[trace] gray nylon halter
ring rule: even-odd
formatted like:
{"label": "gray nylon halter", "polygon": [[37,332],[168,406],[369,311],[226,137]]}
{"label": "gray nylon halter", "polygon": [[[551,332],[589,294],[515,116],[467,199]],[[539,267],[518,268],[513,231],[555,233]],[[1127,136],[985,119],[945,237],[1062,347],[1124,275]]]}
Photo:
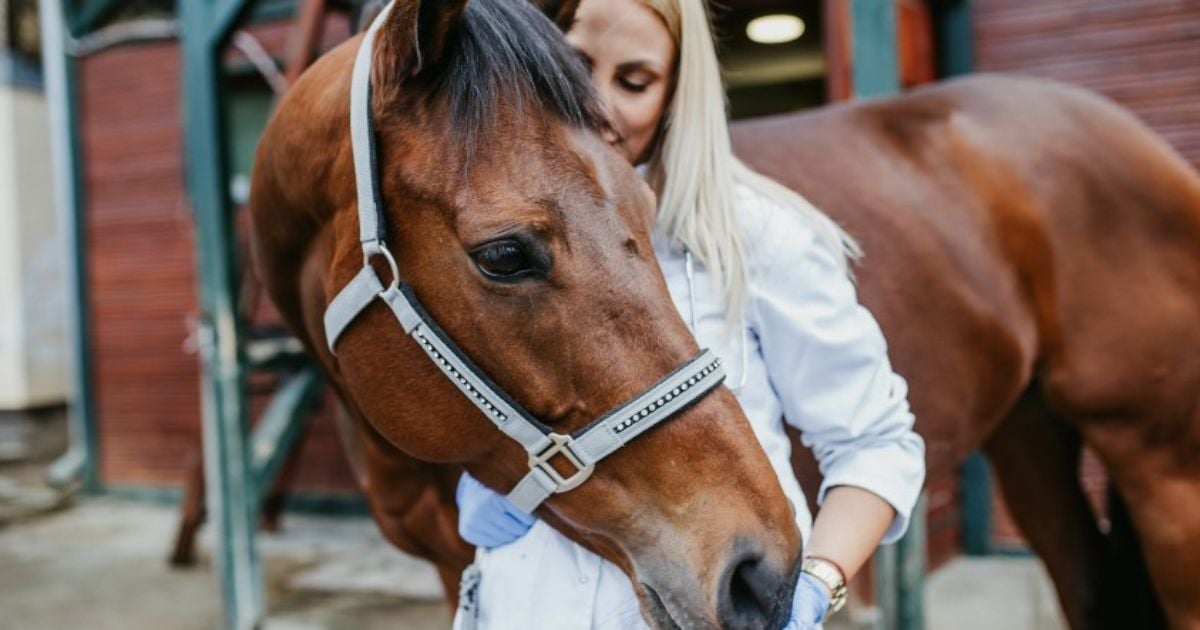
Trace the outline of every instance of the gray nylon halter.
{"label": "gray nylon halter", "polygon": [[[351,91],[350,126],[357,187],[360,240],[364,258],[362,270],[334,297],[323,317],[327,342],[332,353],[340,336],[366,308],[379,299],[389,307],[401,325],[445,375],[497,428],[522,445],[529,454],[530,471],[507,496],[518,507],[530,513],[552,494],[564,492],[580,485],[592,474],[596,463],[654,426],[673,416],[717,387],[725,377],[720,361],[707,349],[633,399],[569,435],[559,434],[540,422],[498,387],[452,342],[423,309],[408,285],[400,281],[396,261],[384,243],[382,201],[379,193],[370,100],[370,71],[375,34],[395,3],[390,3],[375,19],[364,38],[354,66]],[[392,277],[386,288],[370,264],[376,256],[386,261]],[[564,477],[549,461],[561,453],[576,471]]]}

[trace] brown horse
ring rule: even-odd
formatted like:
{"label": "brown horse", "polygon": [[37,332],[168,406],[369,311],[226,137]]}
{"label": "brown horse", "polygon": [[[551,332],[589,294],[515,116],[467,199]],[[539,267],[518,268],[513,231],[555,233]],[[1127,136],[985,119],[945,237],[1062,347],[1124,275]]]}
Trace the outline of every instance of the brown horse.
{"label": "brown horse", "polygon": [[[499,385],[555,432],[570,433],[653,384],[700,350],[672,304],[650,244],[654,197],[633,169],[608,147],[605,124],[585,69],[552,22],[530,4],[505,0],[428,0],[395,4],[374,42],[373,105],[388,240],[401,274],[442,329]],[[351,67],[360,39],[354,39],[317,62],[282,100],[261,141],[250,199],[257,270],[286,322],[319,360],[361,430],[369,506],[393,543],[439,562],[449,587],[471,554],[453,528],[453,476],[419,461],[462,466],[491,487],[508,489],[528,471],[526,452],[496,429],[424,356],[382,304],[371,306],[339,339],[336,357],[327,350],[322,315],[331,299],[363,265],[348,128]],[[790,507],[732,393],[723,387],[601,462],[587,483],[544,504],[538,515],[624,569],[636,583],[646,616],[664,626],[754,628],[779,626],[786,618],[802,547]],[[714,505],[724,506],[720,518],[695,519]]]}
{"label": "brown horse", "polygon": [[[949,469],[980,444],[990,457],[1019,524],[1047,564],[1072,627],[1145,627],[1200,628],[1200,411],[1200,178],[1155,135],[1114,105],[1077,89],[1028,80],[977,78],[917,91],[903,97],[742,124],[734,129],[740,155],[753,166],[804,194],[857,236],[867,254],[857,271],[861,299],[881,321],[897,371],[907,378],[932,477]],[[498,381],[543,417],[570,429],[643,386],[695,349],[664,291],[647,243],[650,202],[635,175],[605,150],[596,126],[573,124],[535,87],[500,99],[472,112],[487,119],[487,140],[465,141],[438,77],[463,71],[457,33],[476,28],[497,2],[438,2],[406,3],[374,54],[389,71],[377,73],[384,188],[403,273],[448,332]],[[329,372],[360,432],[366,491],[375,517],[390,541],[437,563],[450,590],[471,551],[456,535],[453,489],[461,463],[494,488],[507,489],[519,477],[521,456],[422,361],[381,307],[350,330],[336,359],[326,351],[320,318],[329,299],[359,265],[346,117],[354,40],[320,60],[282,103],[261,144],[252,201],[258,267],[280,311]],[[799,542],[783,535],[786,506],[729,395],[723,393],[602,464],[594,480],[549,502],[538,516],[621,566],[639,587],[648,618],[660,623],[754,624],[731,611],[729,591],[734,536],[752,536],[776,575],[766,595],[776,597]],[[551,247],[558,280],[534,287],[494,287],[480,281],[464,251],[495,232],[523,227]],[[1085,441],[1099,453],[1114,483],[1111,530],[1102,531],[1079,486],[1076,467]],[[660,579],[654,544],[679,539],[668,552],[685,561],[683,582]],[[727,507],[697,522],[685,517],[690,507],[716,499]],[[559,51],[555,33],[519,31]],[[585,80],[556,52],[572,81]],[[759,604],[758,621],[775,614]]]}
{"label": "brown horse", "polygon": [[[1071,627],[1151,628],[1163,626],[1162,611],[1173,628],[1200,628],[1200,342],[1200,178],[1174,151],[1128,113],[1091,93],[1045,82],[981,76],[919,91],[899,98],[738,125],[734,141],[745,161],[805,195],[859,238],[867,255],[858,270],[860,298],[880,320],[896,370],[907,378],[918,431],[926,438],[930,477],[945,471],[982,442],[1015,517],[1053,577]],[[1081,437],[1103,460],[1117,493],[1110,532],[1102,533],[1078,483]]]}

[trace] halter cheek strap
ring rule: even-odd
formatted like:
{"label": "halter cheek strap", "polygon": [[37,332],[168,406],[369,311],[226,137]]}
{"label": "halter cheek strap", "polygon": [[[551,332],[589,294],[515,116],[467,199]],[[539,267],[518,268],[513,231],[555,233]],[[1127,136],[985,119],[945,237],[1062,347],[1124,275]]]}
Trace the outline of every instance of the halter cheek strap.
{"label": "halter cheek strap", "polygon": [[[396,261],[384,242],[384,226],[372,122],[370,73],[374,38],[394,2],[384,8],[367,31],[357,55],[352,77],[350,122],[357,191],[363,267],[328,305],[323,319],[329,350],[334,353],[338,339],[363,311],[378,300],[387,305],[406,334],[410,336],[441,371],[500,431],[523,446],[529,456],[529,471],[507,496],[517,507],[530,513],[550,495],[576,488],[590,477],[597,463],[649,429],[685,409],[721,384],[725,375],[719,359],[706,349],[639,395],[569,435],[557,433],[537,419],[500,388],[455,345],[423,308],[410,287],[400,280]],[[385,260],[392,277],[385,287],[371,264],[376,257]],[[560,456],[573,470],[565,474],[550,461]]]}

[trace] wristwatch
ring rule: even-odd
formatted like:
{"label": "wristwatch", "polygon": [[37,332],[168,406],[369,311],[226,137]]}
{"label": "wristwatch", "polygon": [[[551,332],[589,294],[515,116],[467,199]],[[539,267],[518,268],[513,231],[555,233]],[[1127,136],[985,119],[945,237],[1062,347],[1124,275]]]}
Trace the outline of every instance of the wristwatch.
{"label": "wristwatch", "polygon": [[800,571],[810,574],[825,585],[830,593],[830,605],[821,621],[822,622],[843,607],[847,598],[847,587],[844,574],[837,564],[827,559],[815,556],[808,556],[803,561]]}

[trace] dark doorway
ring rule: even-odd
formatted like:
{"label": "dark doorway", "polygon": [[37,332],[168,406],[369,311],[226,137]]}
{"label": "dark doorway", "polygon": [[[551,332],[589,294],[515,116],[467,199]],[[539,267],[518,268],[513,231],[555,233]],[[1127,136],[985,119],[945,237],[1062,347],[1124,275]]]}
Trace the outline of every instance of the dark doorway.
{"label": "dark doorway", "polygon": [[[729,0],[712,3],[719,56],[724,70],[732,118],[747,118],[789,112],[820,105],[826,102],[824,38],[823,27],[822,2],[815,0]],[[784,16],[784,31],[788,29],[787,22],[802,24],[800,37],[779,43],[766,43],[754,40],[748,32],[751,22],[766,16]]]}

